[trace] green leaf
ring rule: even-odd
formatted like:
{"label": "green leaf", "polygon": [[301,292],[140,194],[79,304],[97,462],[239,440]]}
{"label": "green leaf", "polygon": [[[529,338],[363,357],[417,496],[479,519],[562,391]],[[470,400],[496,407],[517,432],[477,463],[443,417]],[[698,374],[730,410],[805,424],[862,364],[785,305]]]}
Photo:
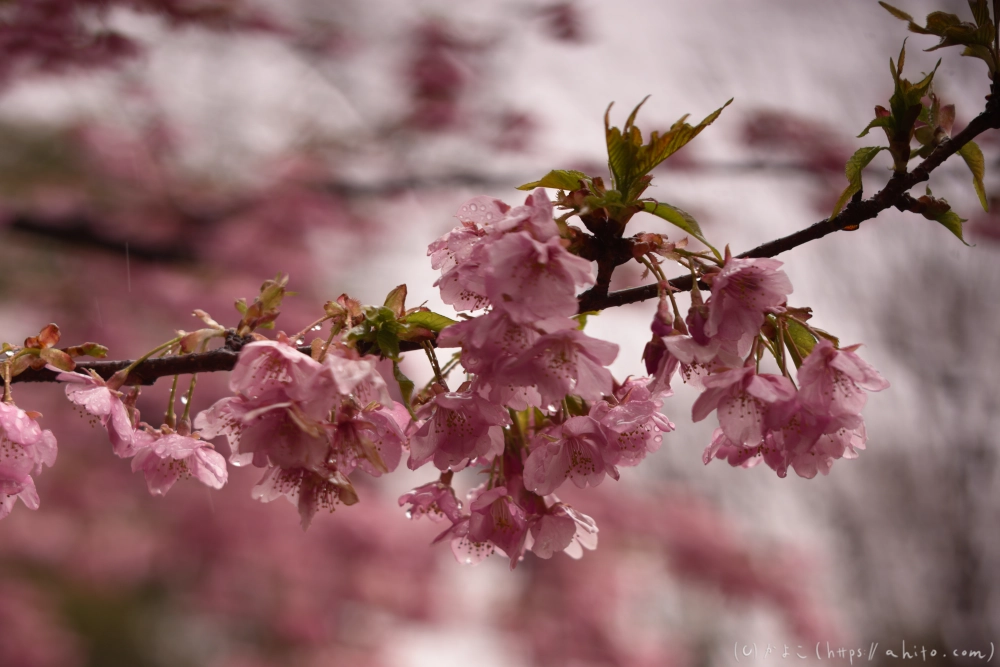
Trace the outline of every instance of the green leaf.
{"label": "green leaf", "polygon": [[588,311],[572,316],[578,323],[577,329],[582,331],[586,327],[588,320],[590,316],[596,316],[600,314],[600,311]]}
{"label": "green leaf", "polygon": [[964,160],[972,173],[974,187],[984,211],[988,211],[988,203],[985,192],[983,180],[985,171],[985,162],[983,154],[981,150],[975,142],[971,141],[961,147],[958,152]]}
{"label": "green leaf", "polygon": [[959,217],[954,211],[949,209],[934,219],[950,231],[966,245],[970,245],[964,241],[962,225],[966,220]]}
{"label": "green leaf", "polygon": [[644,202],[644,210],[669,222],[705,244],[717,257],[721,258],[719,251],[706,240],[697,221],[686,211],[668,204],[656,202]]}
{"label": "green leaf", "polygon": [[457,321],[436,313],[429,311],[416,311],[404,317],[401,321],[407,324],[412,324],[429,329],[437,333],[447,326],[457,323]]}
{"label": "green leaf", "polygon": [[407,293],[407,288],[405,284],[402,284],[393,289],[387,296],[384,303],[384,307],[388,308],[397,317],[402,316],[405,310],[405,300]]}
{"label": "green leaf", "polygon": [[816,339],[809,329],[794,319],[786,319],[786,332],[787,336],[785,339],[786,346],[797,369],[802,365],[804,358],[810,354],[816,343]]}
{"label": "green leaf", "polygon": [[882,117],[877,117],[869,123],[857,137],[860,138],[866,136],[870,130],[876,127],[892,128],[893,121],[891,116],[880,116]]}
{"label": "green leaf", "polygon": [[892,6],[885,2],[880,0],[879,4],[895,17],[901,20],[912,22],[913,20],[912,16]]}
{"label": "green leaf", "polygon": [[849,184],[838,199],[830,216],[832,218],[836,216],[853,196],[862,189],[862,171],[879,152],[887,148],[880,146],[878,147],[865,147],[857,150],[847,162],[845,171]]}
{"label": "green leaf", "polygon": [[386,326],[378,329],[376,336],[376,342],[383,356],[398,362],[400,356],[399,339],[396,333]]}
{"label": "green leaf", "polygon": [[638,198],[645,186],[641,180],[655,167],[689,142],[720,115],[723,109],[731,103],[731,99],[695,126],[686,123],[687,114],[673,124],[666,133],[653,132],[648,143],[644,143],[641,132],[634,124],[635,117],[648,96],[631,113],[622,129],[610,126],[610,105],[605,115],[605,126],[610,170],[613,177],[615,189],[621,192],[627,204]]}
{"label": "green leaf", "polygon": [[988,25],[990,22],[990,17],[987,0],[969,0],[969,5],[978,26]]}
{"label": "green leaf", "polygon": [[552,170],[540,180],[522,185],[516,188],[520,190],[532,190],[538,187],[542,187],[570,191],[580,189],[580,180],[589,180],[588,176],[582,172],[573,170]]}
{"label": "green leaf", "polygon": [[401,370],[397,361],[393,361],[393,375],[399,386],[404,405],[414,418],[411,403],[411,398],[415,385]]}

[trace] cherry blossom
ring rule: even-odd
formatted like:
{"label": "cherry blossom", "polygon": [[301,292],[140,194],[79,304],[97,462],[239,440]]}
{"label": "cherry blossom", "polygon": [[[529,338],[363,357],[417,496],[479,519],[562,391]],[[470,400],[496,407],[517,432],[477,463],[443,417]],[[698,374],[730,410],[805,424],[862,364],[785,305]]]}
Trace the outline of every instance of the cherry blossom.
{"label": "cherry blossom", "polygon": [[767,374],[758,374],[752,365],[707,376],[704,380],[705,390],[694,403],[691,416],[695,422],[703,420],[713,410],[718,409],[719,421],[723,431],[729,440],[744,446],[756,446],[762,442],[766,430],[765,413],[770,405],[793,398],[795,389],[790,380],[782,376]]}
{"label": "cherry blossom", "polygon": [[418,414],[424,421],[410,436],[410,458],[407,465],[411,469],[416,469],[431,460],[439,470],[461,470],[473,459],[479,458],[490,459],[502,453],[504,445],[503,431],[502,427],[511,423],[508,413],[502,408],[471,392],[452,392],[439,394],[429,403],[422,407]]}
{"label": "cherry blossom", "polygon": [[548,559],[560,551],[575,559],[582,558],[585,549],[590,550],[596,549],[598,528],[593,519],[568,505],[557,501],[540,516],[533,517],[530,522],[529,549],[539,558]]}
{"label": "cherry blossom", "polygon": [[707,303],[708,317],[703,330],[708,337],[731,341],[746,342],[756,336],[764,320],[764,314],[768,308],[782,304],[793,290],[787,275],[778,269],[783,263],[773,259],[729,258],[719,273],[711,276],[712,295]]}
{"label": "cherry blossom", "polygon": [[41,429],[34,416],[7,402],[0,402],[0,520],[8,515],[17,499],[30,509],[38,509],[39,499],[32,475],[40,473],[43,466],[53,466],[57,455],[57,443],[51,431]]}
{"label": "cherry blossom", "polygon": [[157,431],[142,429],[137,431],[135,439],[136,453],[132,460],[132,472],[143,471],[151,495],[165,495],[177,480],[183,477],[191,477],[212,488],[218,489],[225,485],[228,475],[224,457],[209,444],[196,437],[173,432],[166,428]]}
{"label": "cherry blossom", "polygon": [[598,401],[591,407],[590,416],[599,423],[606,436],[607,446],[604,452],[605,460],[609,465],[636,466],[650,453],[658,450],[662,442],[662,433],[674,431],[674,424],[660,412],[664,402],[659,398],[665,394],[656,394],[650,388],[655,386],[650,378],[630,378],[614,392],[614,404],[604,401]]}
{"label": "cherry blossom", "polygon": [[515,232],[507,235],[491,244],[488,250],[488,268],[485,279],[485,288],[491,303],[505,311],[515,322],[528,323],[553,317],[569,317],[577,312],[576,288],[594,284],[590,262],[568,252],[561,244],[559,238],[551,238],[543,244],[526,232]]}
{"label": "cherry blossom", "polygon": [[135,452],[133,441],[135,429],[125,406],[122,401],[122,394],[119,390],[124,379],[115,376],[107,382],[91,370],[89,375],[78,373],[58,373],[57,380],[68,383],[65,389],[67,397],[74,403],[80,406],[89,413],[99,418],[101,423],[106,429],[116,455],[122,458],[131,457]]}
{"label": "cherry blossom", "polygon": [[441,481],[435,481],[416,488],[400,497],[399,506],[409,505],[407,512],[407,518],[418,519],[425,515],[434,521],[440,521],[446,518],[455,523],[459,521],[462,505],[457,499],[452,486]]}
{"label": "cherry blossom", "polygon": [[867,396],[863,390],[880,391],[888,387],[889,383],[869,364],[860,358],[855,352],[859,345],[836,350],[830,340],[820,339],[798,370],[799,390],[802,402],[820,413],[834,416],[859,415],[867,400]]}
{"label": "cherry blossom", "polygon": [[540,337],[533,346],[520,355],[500,376],[509,383],[518,386],[536,386],[541,396],[542,406],[560,402],[569,393],[587,400],[596,400],[612,392],[613,379],[606,367],[614,361],[619,349],[616,344],[593,338],[574,328],[553,332]]}
{"label": "cherry blossom", "polygon": [[303,529],[307,529],[317,511],[324,509],[331,512],[335,510],[337,504],[352,505],[358,503],[358,497],[352,485],[346,476],[334,470],[313,471],[302,468],[286,469],[271,465],[251,493],[252,498],[266,503],[283,496],[298,508]]}
{"label": "cherry blossom", "polygon": [[608,444],[605,432],[597,420],[585,415],[570,418],[554,429],[542,432],[535,440],[532,451],[525,462],[524,471],[524,484],[530,490],[542,496],[553,493],[567,478],[580,488],[599,485],[608,473],[617,480],[619,474],[612,464],[605,465],[605,454]]}
{"label": "cherry blossom", "polygon": [[510,566],[512,570],[524,554],[528,527],[524,512],[509,495],[505,486],[499,486],[480,494],[471,501],[467,540],[473,544],[492,544],[510,559]]}

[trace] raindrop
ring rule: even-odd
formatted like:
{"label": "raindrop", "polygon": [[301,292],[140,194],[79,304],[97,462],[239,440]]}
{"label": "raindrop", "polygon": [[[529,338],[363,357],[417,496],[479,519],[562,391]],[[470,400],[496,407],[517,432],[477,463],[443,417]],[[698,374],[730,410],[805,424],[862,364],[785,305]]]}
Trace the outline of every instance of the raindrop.
{"label": "raindrop", "polygon": [[405,513],[407,519],[412,519],[412,512],[409,510],[408,509]]}
{"label": "raindrop", "polygon": [[472,560],[471,557],[466,557],[464,561],[465,564],[472,564]]}
{"label": "raindrop", "polygon": [[7,350],[5,354],[9,357],[14,355],[14,351],[12,350]]}
{"label": "raindrop", "polygon": [[318,331],[321,329],[321,325],[317,325],[312,328],[313,331]]}
{"label": "raindrop", "polygon": [[300,338],[299,338],[297,339],[296,340],[296,345],[303,345],[304,343],[304,339]]}
{"label": "raindrop", "polygon": [[469,209],[474,212],[478,210],[478,205],[476,204],[470,204]]}
{"label": "raindrop", "polygon": [[187,396],[183,396],[180,398],[180,402],[185,405],[187,405],[188,401],[188,397]]}

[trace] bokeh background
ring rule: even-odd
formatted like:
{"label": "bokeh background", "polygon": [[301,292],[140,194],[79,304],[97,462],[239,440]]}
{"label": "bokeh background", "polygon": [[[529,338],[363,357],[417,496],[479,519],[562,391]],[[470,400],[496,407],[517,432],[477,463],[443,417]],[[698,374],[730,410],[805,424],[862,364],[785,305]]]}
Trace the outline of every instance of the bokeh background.
{"label": "bokeh background", "polygon": [[[686,112],[698,119],[735,97],[717,123],[658,170],[651,195],[694,213],[709,238],[738,252],[825,218],[845,182],[842,165],[855,149],[883,138],[854,139],[892,92],[887,59],[897,57],[906,27],[868,0],[653,1],[493,0],[471,3],[387,0],[77,0],[0,1],[0,339],[17,343],[54,320],[68,345],[91,340],[107,345],[113,358],[133,358],[182,329],[196,329],[195,307],[232,326],[236,297],[252,297],[264,279],[286,271],[298,296],[287,299],[278,328],[298,332],[342,291],[371,304],[405,281],[410,303],[440,308],[424,248],[455,224],[454,212],[468,197],[486,193],[519,204],[517,186],[558,167],[605,173],[602,115],[611,101],[614,124],[650,93],[638,121],[643,130],[664,129]],[[854,343],[893,385],[866,407],[870,448],[856,461],[838,461],[829,477],[806,480],[700,462],[713,426],[689,420],[695,392],[681,385],[663,409],[678,426],[655,455],[592,492],[565,495],[600,524],[600,547],[580,560],[526,558],[512,573],[499,557],[471,569],[457,564],[446,547],[428,545],[442,526],[406,520],[395,499],[435,474],[402,470],[360,489],[362,503],[316,519],[306,534],[288,503],[258,504],[248,497],[258,472],[232,468],[230,485],[217,493],[187,482],[156,499],[54,386],[15,385],[17,405],[40,411],[60,442],[59,463],[37,479],[43,506],[34,513],[19,505],[0,525],[0,663],[3,667],[425,665],[710,665],[814,660],[815,643],[875,652],[874,664],[889,664],[885,649],[989,650],[1000,638],[1000,495],[996,492],[1000,353],[1000,220],[981,212],[964,165],[948,162],[929,184],[967,218],[967,248],[936,223],[893,212],[781,256],[795,287],[793,305],[814,307],[816,324]],[[621,344],[616,375],[639,374],[653,306],[641,303],[592,317],[589,333]],[[943,101],[956,104],[959,128],[980,110],[989,85],[983,64],[946,49],[935,82]],[[905,67],[911,79],[937,62],[930,38],[913,36]],[[201,377],[193,408],[202,410],[225,392],[225,377]],[[964,1],[898,0],[915,17],[937,9],[967,13]],[[138,407],[151,423],[163,413],[167,387],[145,389]],[[997,138],[986,134],[987,190],[996,194]],[[887,179],[888,158],[880,155],[866,173],[866,193]],[[614,288],[642,283],[639,266],[619,269]],[[639,216],[632,227],[673,234],[659,219]],[[404,366],[415,380],[431,376],[422,358]],[[972,664],[980,661],[926,657],[930,664]]]}

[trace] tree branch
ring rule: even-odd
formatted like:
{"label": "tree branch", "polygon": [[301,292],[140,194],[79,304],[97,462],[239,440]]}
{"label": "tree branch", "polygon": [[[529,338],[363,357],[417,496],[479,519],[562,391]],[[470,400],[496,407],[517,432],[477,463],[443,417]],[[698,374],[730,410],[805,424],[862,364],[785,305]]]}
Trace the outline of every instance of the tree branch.
{"label": "tree branch", "polygon": [[[977,136],[987,130],[1000,128],[1000,86],[995,82],[985,110],[975,118],[958,134],[942,143],[911,172],[894,173],[884,188],[869,199],[850,202],[838,215],[786,236],[760,245],[736,256],[742,258],[761,258],[772,257],[837,231],[857,229],[862,222],[875,218],[881,212],[892,207],[907,211],[912,201],[907,192],[917,184],[928,180],[932,171]],[[579,312],[595,311],[651,299],[658,296],[657,284],[652,284],[608,293],[603,296],[589,292],[581,296]],[[691,275],[685,275],[668,281],[677,291],[689,291],[693,285]]]}

